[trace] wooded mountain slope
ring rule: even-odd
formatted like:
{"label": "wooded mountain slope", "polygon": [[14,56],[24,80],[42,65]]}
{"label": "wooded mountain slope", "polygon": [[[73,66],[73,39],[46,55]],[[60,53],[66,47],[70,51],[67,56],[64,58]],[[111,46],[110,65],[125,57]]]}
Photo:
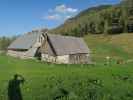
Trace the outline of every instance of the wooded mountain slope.
{"label": "wooded mountain slope", "polygon": [[90,8],[84,11],[83,11],[76,16],[67,20],[65,23],[56,28],[52,30],[53,33],[66,35],[79,36],[83,36],[90,33],[93,34],[115,34],[127,32],[128,33],[133,32],[133,0],[122,0],[120,4],[114,5],[103,5],[96,7]]}

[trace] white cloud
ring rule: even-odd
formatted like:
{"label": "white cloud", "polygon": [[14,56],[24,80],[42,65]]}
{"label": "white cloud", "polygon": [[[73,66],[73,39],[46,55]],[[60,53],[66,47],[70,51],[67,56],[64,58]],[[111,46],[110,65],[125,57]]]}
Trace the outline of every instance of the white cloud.
{"label": "white cloud", "polygon": [[75,13],[79,10],[74,8],[68,7],[66,5],[62,4],[63,5],[59,5],[55,7],[54,11],[60,13]]}
{"label": "white cloud", "polygon": [[66,15],[66,19],[68,19],[72,17],[73,16],[68,15],[67,17]]}
{"label": "white cloud", "polygon": [[54,15],[48,15],[43,18],[43,19],[50,20],[59,20],[60,19],[60,15],[56,14],[52,14]]}
{"label": "white cloud", "polygon": [[69,15],[65,16],[62,16],[57,14],[53,15],[55,14],[51,15],[49,15],[44,17],[43,19],[48,20],[65,20],[70,18],[73,17]]}
{"label": "white cloud", "polygon": [[78,9],[66,6],[65,4],[61,4],[63,5],[59,5],[54,8],[55,9],[50,9],[48,10],[48,14],[47,15],[43,17],[43,19],[48,20],[52,20],[63,21],[70,18],[75,15],[78,11]]}
{"label": "white cloud", "polygon": [[71,13],[74,13],[78,11],[78,9],[68,8],[67,7],[67,11]]}

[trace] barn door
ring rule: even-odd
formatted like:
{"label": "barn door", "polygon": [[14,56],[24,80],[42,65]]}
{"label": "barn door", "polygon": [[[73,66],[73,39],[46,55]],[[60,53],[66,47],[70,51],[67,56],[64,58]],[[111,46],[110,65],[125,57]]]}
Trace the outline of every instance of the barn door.
{"label": "barn door", "polygon": [[39,60],[41,60],[41,53],[40,48],[41,47],[37,48],[35,55],[35,57]]}

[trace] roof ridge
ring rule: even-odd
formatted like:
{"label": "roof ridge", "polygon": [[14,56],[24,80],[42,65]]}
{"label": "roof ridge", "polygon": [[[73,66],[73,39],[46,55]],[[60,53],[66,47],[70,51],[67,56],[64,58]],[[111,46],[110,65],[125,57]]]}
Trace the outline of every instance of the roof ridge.
{"label": "roof ridge", "polygon": [[54,34],[47,33],[47,35],[56,36],[58,36],[68,38],[73,38],[80,39],[84,39],[81,37],[69,36],[64,35]]}

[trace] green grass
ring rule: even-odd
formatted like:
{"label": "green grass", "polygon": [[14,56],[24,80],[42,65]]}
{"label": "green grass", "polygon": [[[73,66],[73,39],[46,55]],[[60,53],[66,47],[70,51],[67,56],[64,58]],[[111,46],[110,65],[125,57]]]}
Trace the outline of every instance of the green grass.
{"label": "green grass", "polygon": [[[4,55],[5,54],[0,55],[0,100],[7,100],[7,89],[9,80],[12,79],[13,75],[17,73],[22,75],[25,77],[26,81],[22,87],[21,87],[24,100],[54,100],[52,99],[58,96],[62,96],[62,89],[68,92],[69,93],[68,95],[69,99],[67,99],[68,100],[132,100],[133,96],[133,63],[124,64],[118,65],[116,63],[117,60],[121,59],[125,61],[130,60],[128,59],[133,59],[133,44],[132,46],[133,41],[132,36],[133,38],[133,34],[111,35],[92,35],[88,34],[90,35],[84,37],[84,38],[88,45],[91,50],[91,57],[92,61],[96,62],[96,65],[63,65],[49,64],[35,60],[22,60],[14,58]],[[109,65],[105,65],[106,61],[106,56],[110,56],[112,58],[110,63]],[[62,99],[59,100],[66,100],[66,98]]]}
{"label": "green grass", "polygon": [[[21,60],[3,55],[0,55],[0,100],[7,100],[7,90],[8,82],[13,76],[13,75],[17,73],[22,75],[25,77],[26,81],[22,87],[22,92],[24,100],[52,100],[57,96],[61,96],[62,94],[61,89],[63,89],[69,93],[68,97],[70,98],[67,100],[132,100],[133,96],[133,67],[132,69],[133,63],[126,64],[120,65],[112,64],[107,66],[100,64],[94,65],[96,66],[88,65],[62,65],[48,64],[36,61],[37,60]],[[62,100],[66,100],[65,98],[63,99],[59,99]]]}
{"label": "green grass", "polygon": [[92,35],[90,34],[84,37],[85,40],[88,45],[88,46],[91,50],[91,56],[93,61],[96,62],[103,63],[105,60],[106,56],[110,56],[111,58],[115,60],[120,60],[118,59],[124,60],[133,59],[133,44],[132,46],[133,41],[132,36],[133,38],[133,34],[129,34],[123,33],[125,34],[115,35]]}

